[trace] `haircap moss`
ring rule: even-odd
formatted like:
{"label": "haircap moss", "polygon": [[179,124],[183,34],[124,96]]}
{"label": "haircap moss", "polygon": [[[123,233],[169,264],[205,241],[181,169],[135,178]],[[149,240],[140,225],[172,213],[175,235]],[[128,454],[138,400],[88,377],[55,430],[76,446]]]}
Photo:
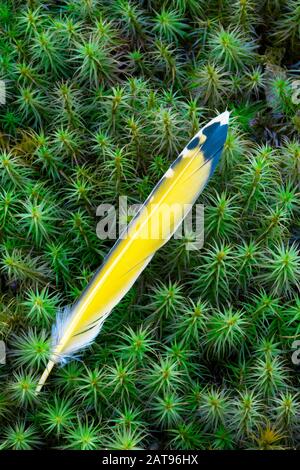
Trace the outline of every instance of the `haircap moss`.
{"label": "haircap moss", "polygon": [[[62,2],[0,0],[0,303],[0,340],[5,343],[6,361],[0,364],[0,449],[26,450],[44,448],[79,449],[280,449],[299,448],[299,374],[292,358],[300,329],[299,180],[300,176],[299,95],[300,8],[298,0],[235,1],[211,0],[115,0],[66,0]],[[203,134],[193,138],[203,124],[226,108],[231,114],[229,130],[220,163],[199,201],[205,205],[205,243],[200,251],[188,251],[189,234],[182,240],[171,240],[156,256],[104,325],[102,333],[80,361],[73,359],[55,371],[41,394],[35,395],[39,374],[49,356],[51,327],[57,312],[78,299],[111,246],[109,240],[98,239],[96,209],[101,203],[114,205],[120,196],[127,196],[130,204],[142,202],[185,145],[192,151],[205,144]],[[223,126],[217,122],[206,133],[221,131]]]}

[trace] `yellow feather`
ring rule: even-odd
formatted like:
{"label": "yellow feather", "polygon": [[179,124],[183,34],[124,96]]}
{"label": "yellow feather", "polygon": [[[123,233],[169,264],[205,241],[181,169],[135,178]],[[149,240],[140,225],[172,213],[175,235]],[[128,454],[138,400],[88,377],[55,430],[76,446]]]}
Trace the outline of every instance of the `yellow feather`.
{"label": "yellow feather", "polygon": [[190,142],[154,189],[143,206],[128,227],[126,235],[118,240],[83,294],[72,310],[71,314],[62,325],[62,330],[57,342],[54,346],[51,358],[38,384],[37,393],[41,389],[55,363],[68,356],[90,343],[99,332],[105,318],[128,291],[158,249],[171,237],[206,184],[219,158],[226,138],[229,113],[225,112],[206,125]]}

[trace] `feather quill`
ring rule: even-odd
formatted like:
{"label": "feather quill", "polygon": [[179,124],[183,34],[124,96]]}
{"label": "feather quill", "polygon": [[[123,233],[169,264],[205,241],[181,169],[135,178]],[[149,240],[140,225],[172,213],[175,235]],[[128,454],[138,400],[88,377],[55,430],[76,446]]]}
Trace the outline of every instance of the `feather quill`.
{"label": "feather quill", "polygon": [[71,308],[59,313],[52,333],[52,351],[50,359],[37,387],[37,393],[40,391],[54,365],[63,362],[78,351],[90,345],[98,334],[105,320],[112,310],[128,291],[144,269],[158,249],[168,241],[187,214],[187,210],[196,200],[208,181],[214,170],[222,152],[227,135],[229,112],[225,111],[202,128],[187,145],[156,186],[133,220],[128,225],[125,237],[121,236],[110,251],[103,263],[76,304]]}

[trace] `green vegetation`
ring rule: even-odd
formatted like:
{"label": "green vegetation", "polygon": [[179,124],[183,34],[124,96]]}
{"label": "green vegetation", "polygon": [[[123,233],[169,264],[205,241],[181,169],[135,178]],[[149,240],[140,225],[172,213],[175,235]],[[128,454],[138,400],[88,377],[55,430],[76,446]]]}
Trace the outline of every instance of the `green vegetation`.
{"label": "green vegetation", "polygon": [[[293,342],[300,339],[300,227],[299,223],[300,133],[300,60],[300,0],[115,0],[27,0],[0,0],[0,79],[6,82],[6,103],[0,105],[0,337],[7,345],[7,363],[0,366],[0,449],[64,448],[69,449],[278,449],[299,448],[299,367],[292,362]],[[94,344],[79,357],[54,370],[39,397],[33,393],[49,355],[51,326],[59,309],[76,301],[113,243],[96,236],[96,209],[100,203],[117,204],[119,195],[127,195],[131,204],[142,202],[200,125],[226,109],[231,111],[230,127],[221,162],[199,201],[205,204],[205,241],[203,249],[189,252],[186,248],[192,237],[170,241],[160,251],[122,302],[116,307]]]}

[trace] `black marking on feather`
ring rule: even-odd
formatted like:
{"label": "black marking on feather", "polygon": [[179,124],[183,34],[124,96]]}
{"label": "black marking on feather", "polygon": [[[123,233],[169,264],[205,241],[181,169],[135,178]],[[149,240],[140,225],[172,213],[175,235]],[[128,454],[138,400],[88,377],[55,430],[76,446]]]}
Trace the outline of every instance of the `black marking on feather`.
{"label": "black marking on feather", "polygon": [[[202,133],[207,137],[206,141],[201,145],[199,136],[193,138],[186,147],[188,150],[192,150],[198,147],[197,152],[203,151],[205,161],[210,161],[224,145],[227,133],[228,125],[221,125],[218,121],[205,128]],[[100,273],[119,245],[123,240],[122,235],[126,232],[124,231],[112,247],[108,253],[103,259],[102,263],[92,277],[87,287],[83,291],[80,297],[75,304],[73,308],[79,303],[81,299],[90,288],[96,278]],[[129,230],[133,225],[136,220],[141,214],[143,209],[149,202],[151,198],[157,191],[166,178],[163,176],[156,185],[138,212],[133,218],[128,226],[125,230]],[[182,160],[182,152],[173,162],[169,168],[173,168]],[[218,161],[218,159],[214,159],[211,170],[210,175],[211,176]],[[212,148],[218,146],[218,149],[213,156],[209,156],[212,151]]]}
{"label": "black marking on feather", "polygon": [[220,125],[220,123],[216,122],[204,129],[203,134],[207,137],[201,148],[205,159],[211,159],[211,154],[214,148],[220,148],[224,146],[226,140],[228,125]]}
{"label": "black marking on feather", "polygon": [[93,326],[99,321],[100,317],[105,315],[106,314],[101,314],[100,316],[95,319],[97,320],[94,320],[88,324],[88,326],[92,326],[93,324]]}
{"label": "black marking on feather", "polygon": [[208,138],[206,139],[210,139],[212,138],[214,134],[217,129],[222,127],[219,122],[214,122],[203,129],[202,133]]}
{"label": "black marking on feather", "polygon": [[79,336],[86,333],[91,330],[96,326],[92,324],[94,323],[89,324],[93,326],[89,326],[84,330],[78,333],[74,334],[74,337]]}
{"label": "black marking on feather", "polygon": [[[184,180],[184,182],[188,181],[191,177],[207,164],[212,161],[216,160],[216,164],[222,151],[223,147],[221,146],[213,155],[205,159],[205,160],[199,167],[195,169],[191,175],[189,175],[189,177]],[[207,183],[212,173],[211,171],[210,174],[208,178],[207,179]]]}
{"label": "black marking on feather", "polygon": [[77,336],[79,335],[87,332],[96,326],[97,323],[101,320],[104,322],[109,315],[110,313],[110,311],[108,311],[103,314],[101,313],[96,319],[89,323],[86,329],[81,332],[80,332],[73,336]]}
{"label": "black marking on feather", "polygon": [[189,150],[192,150],[199,146],[199,144],[200,140],[198,136],[196,137],[194,137],[189,143],[186,148]]}

